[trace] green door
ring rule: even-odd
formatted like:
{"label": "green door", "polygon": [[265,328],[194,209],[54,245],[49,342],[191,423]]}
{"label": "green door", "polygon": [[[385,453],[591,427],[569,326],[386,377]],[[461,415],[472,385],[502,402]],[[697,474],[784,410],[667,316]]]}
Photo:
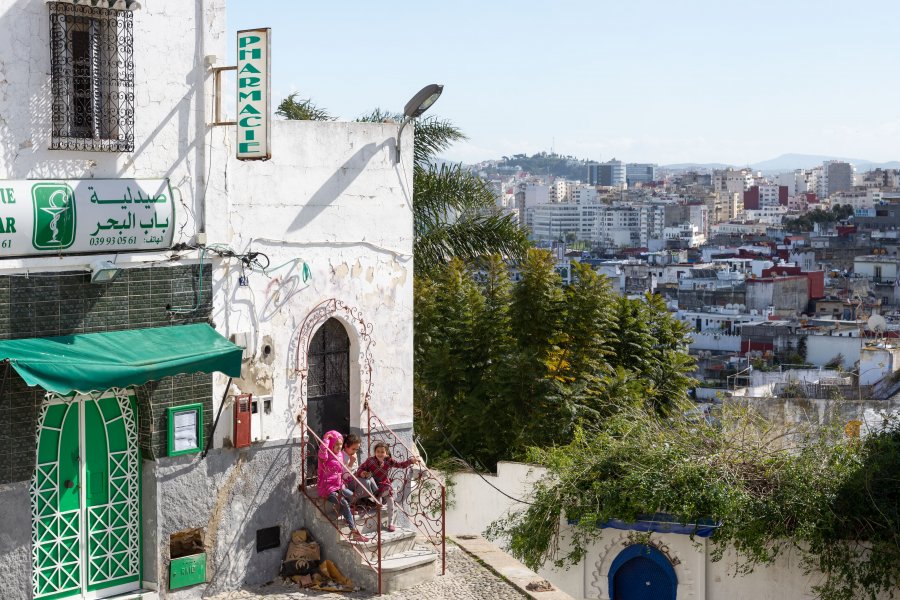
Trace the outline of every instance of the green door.
{"label": "green door", "polygon": [[33,590],[35,599],[78,598],[100,598],[140,588],[140,459],[137,446],[135,397],[124,390],[115,390],[99,396],[80,395],[73,398],[62,398],[51,394],[42,407],[38,429],[37,462],[31,490],[32,504]]}

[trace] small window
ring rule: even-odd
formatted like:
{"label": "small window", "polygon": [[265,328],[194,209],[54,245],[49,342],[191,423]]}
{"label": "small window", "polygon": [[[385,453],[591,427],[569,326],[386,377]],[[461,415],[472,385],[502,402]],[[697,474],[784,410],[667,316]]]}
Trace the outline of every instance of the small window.
{"label": "small window", "polygon": [[50,20],[51,80],[52,100],[51,149],[123,152],[134,150],[134,99],[133,26],[132,13],[127,10],[114,10],[81,4],[54,2],[49,4]]}
{"label": "small window", "polygon": [[200,452],[203,446],[203,415],[202,404],[198,403],[168,408],[168,455],[172,456]]}

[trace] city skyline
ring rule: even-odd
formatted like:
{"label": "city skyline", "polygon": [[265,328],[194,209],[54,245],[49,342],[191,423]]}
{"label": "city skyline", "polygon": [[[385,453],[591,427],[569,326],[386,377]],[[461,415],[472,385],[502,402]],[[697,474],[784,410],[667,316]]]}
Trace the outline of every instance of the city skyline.
{"label": "city skyline", "polygon": [[[596,160],[620,159],[627,162],[753,164],[788,152],[856,158],[882,162],[900,159],[892,140],[900,131],[900,119],[894,103],[900,84],[890,76],[900,45],[891,28],[900,8],[884,1],[866,2],[851,9],[835,2],[816,3],[815,8],[764,1],[754,5],[754,11],[705,0],[684,5],[645,0],[599,7],[587,2],[563,2],[551,6],[526,1],[513,7],[477,4],[466,0],[451,6],[394,3],[392,11],[371,11],[365,4],[303,5],[281,2],[231,4],[228,18],[229,36],[238,28],[273,27],[273,104],[295,90],[342,120],[352,120],[376,107],[397,110],[425,83],[444,83],[445,93],[429,114],[451,119],[470,137],[445,153],[448,159],[472,163],[511,154],[549,151]],[[278,25],[285,22],[298,23],[291,31]]]}

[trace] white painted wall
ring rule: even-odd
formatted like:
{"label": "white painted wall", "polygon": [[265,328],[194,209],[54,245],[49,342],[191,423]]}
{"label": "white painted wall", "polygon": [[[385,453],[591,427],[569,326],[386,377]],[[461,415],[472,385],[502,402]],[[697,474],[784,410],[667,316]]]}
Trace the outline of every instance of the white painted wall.
{"label": "white painted wall", "polygon": [[[679,562],[674,568],[678,581],[677,600],[797,600],[814,598],[811,587],[822,579],[820,574],[805,575],[795,553],[787,551],[770,566],[758,568],[747,576],[735,577],[735,555],[728,551],[721,561],[713,562],[711,558],[712,544],[698,537],[694,544],[686,534],[653,534],[651,539],[667,547],[667,554]],[[567,569],[545,568],[538,571],[563,591],[578,599],[609,600],[608,574],[612,561],[628,543],[628,532],[608,528],[591,546],[580,563]],[[452,503],[447,512],[447,531],[449,535],[482,534],[488,523],[524,507],[495,491],[474,473],[456,473],[452,477],[455,484]],[[496,476],[485,476],[492,484],[514,497],[529,500],[528,492],[546,471],[540,467],[516,463],[500,462]],[[563,544],[568,525],[562,522]]]}
{"label": "white painted wall", "polygon": [[818,335],[810,335],[806,337],[807,345],[806,361],[811,364],[819,366],[824,366],[839,354],[843,355],[842,367],[849,370],[859,360],[862,339],[858,337],[849,337]]}
{"label": "white painted wall", "polygon": [[[225,55],[225,0],[199,0],[195,2],[146,3],[134,13],[135,149],[132,153],[49,150],[51,136],[49,12],[45,2],[30,0],[0,0],[0,29],[7,33],[0,37],[0,157],[0,179],[79,178],[169,178],[176,191],[178,224],[175,242],[190,242],[195,230],[194,217],[202,220],[206,175],[216,176],[210,168],[208,147],[219,143],[215,133],[206,127],[206,100],[212,81],[203,62],[205,54]],[[58,270],[86,266],[87,258],[43,258],[3,260],[2,269]],[[118,263],[126,266],[160,258],[145,254],[119,254]]]}
{"label": "white painted wall", "polygon": [[[297,436],[296,419],[300,404],[296,343],[300,328],[311,311],[322,302],[332,298],[344,303],[352,312],[338,311],[351,340],[351,427],[366,423],[360,416],[366,389],[366,340],[358,334],[361,327],[368,327],[372,369],[372,409],[390,425],[410,426],[412,419],[412,162],[412,130],[404,134],[402,162],[394,164],[397,125],[385,124],[275,121],[272,132],[273,158],[266,162],[242,162],[232,158],[230,134],[222,152],[228,184],[223,193],[210,194],[207,227],[209,245],[222,244],[239,253],[254,251],[266,253],[274,269],[267,273],[244,271],[250,285],[240,286],[241,267],[237,260],[216,260],[215,319],[223,335],[248,334],[250,359],[245,361],[243,379],[234,383],[241,392],[273,395],[273,413],[264,416],[263,434],[272,440]],[[309,266],[311,278],[302,282],[303,262]],[[220,442],[231,433],[227,427],[218,433]],[[219,376],[220,396],[225,378]],[[265,345],[271,348],[271,355],[265,357]]]}
{"label": "white painted wall", "polygon": [[863,347],[860,355],[859,372],[861,385],[874,385],[884,378],[900,370],[900,348],[891,343],[881,343],[883,344]]}
{"label": "white painted wall", "polygon": [[[267,342],[275,350],[269,359],[245,363],[248,374],[240,389],[257,394],[273,394],[274,405],[262,432],[271,439],[290,438],[297,407],[288,405],[289,385],[295,382],[287,348],[310,309],[329,297],[341,300],[372,328],[373,409],[391,425],[409,425],[412,420],[412,127],[407,128],[401,163],[394,165],[396,125],[333,123],[275,122],[273,129],[273,159],[268,162],[239,162],[233,158],[234,127],[212,127],[212,76],[204,60],[207,55],[226,57],[225,0],[198,0],[191,2],[143,2],[133,17],[135,80],[135,151],[127,153],[51,150],[49,13],[45,3],[37,0],[0,0],[0,25],[7,34],[0,37],[0,175],[0,179],[55,178],[170,178],[176,200],[175,244],[195,245],[197,231],[206,231],[209,244],[223,244],[240,253],[250,249],[267,253],[273,267],[296,261],[268,274],[247,272],[250,286],[238,287],[239,263],[207,253],[203,260],[213,262],[214,321],[221,334],[249,333],[255,359]],[[125,268],[145,267],[158,260],[173,264],[196,263],[201,257],[197,249],[178,252],[101,254],[86,256],[18,258],[0,260],[0,273],[85,270],[90,262],[104,257]],[[217,441],[230,434],[230,411],[224,411]],[[313,274],[307,286],[297,283],[304,260]],[[214,411],[224,390],[225,378],[216,376]],[[354,379],[357,407],[363,394],[361,374]],[[352,425],[359,425],[358,412],[352,418]]]}
{"label": "white painted wall", "polygon": [[740,352],[741,335],[730,335],[715,333],[695,333],[690,333],[691,341],[689,348],[693,351],[704,350],[717,351]]}

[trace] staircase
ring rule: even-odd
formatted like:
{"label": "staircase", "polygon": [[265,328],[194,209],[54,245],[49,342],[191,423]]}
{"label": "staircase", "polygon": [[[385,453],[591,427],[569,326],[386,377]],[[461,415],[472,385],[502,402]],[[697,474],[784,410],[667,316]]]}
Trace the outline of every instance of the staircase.
{"label": "staircase", "polygon": [[[306,407],[302,408],[297,417],[301,430],[300,490],[306,497],[302,508],[307,526],[320,545],[323,557],[332,560],[358,587],[383,594],[409,588],[431,579],[438,570],[442,576],[446,570],[445,525],[446,490],[441,479],[436,476],[367,405],[366,455],[372,455],[376,442],[386,442],[393,460],[404,466],[392,469],[390,480],[394,491],[396,531],[390,533],[378,527],[376,512],[357,519],[357,526],[364,535],[371,538],[368,542],[351,542],[349,528],[332,505],[318,496],[315,485],[316,475],[316,451],[322,444],[321,438],[307,426]],[[362,487],[355,475],[344,466],[345,479],[352,478]]]}
{"label": "staircase", "polygon": [[314,487],[306,487],[307,500],[303,508],[307,528],[322,548],[322,558],[332,560],[345,575],[361,588],[385,594],[410,588],[429,580],[435,576],[438,554],[428,542],[420,539],[414,530],[399,526],[394,533],[382,529],[380,539],[381,557],[380,582],[379,575],[377,513],[373,511],[366,516],[357,519],[357,526],[364,535],[372,539],[368,542],[352,542],[348,539],[350,531],[343,518],[337,515],[333,505],[318,497]]}

